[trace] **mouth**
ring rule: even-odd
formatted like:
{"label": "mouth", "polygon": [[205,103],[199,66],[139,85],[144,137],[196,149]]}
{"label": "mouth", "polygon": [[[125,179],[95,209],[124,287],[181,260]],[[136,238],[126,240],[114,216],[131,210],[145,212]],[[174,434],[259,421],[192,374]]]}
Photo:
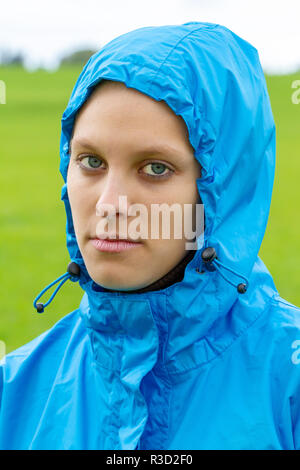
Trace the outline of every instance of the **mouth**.
{"label": "mouth", "polygon": [[107,233],[101,233],[97,235],[95,235],[90,237],[90,239],[95,240],[106,240],[114,242],[119,241],[130,242],[137,243],[141,242],[141,239],[133,239],[129,237],[127,238],[123,238],[121,237],[117,234],[111,234],[109,237]]}
{"label": "mouth", "polygon": [[99,237],[91,238],[90,240],[95,249],[99,251],[106,252],[117,252],[117,253],[125,251],[142,246],[142,244],[139,240],[135,240],[120,238],[117,236],[114,238],[107,237],[105,238],[97,238]]}

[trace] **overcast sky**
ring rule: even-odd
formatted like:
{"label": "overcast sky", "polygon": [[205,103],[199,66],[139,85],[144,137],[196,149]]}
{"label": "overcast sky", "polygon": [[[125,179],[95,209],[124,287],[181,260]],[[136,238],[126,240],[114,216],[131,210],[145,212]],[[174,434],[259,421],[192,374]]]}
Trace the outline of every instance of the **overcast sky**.
{"label": "overcast sky", "polygon": [[170,24],[179,24],[191,21],[206,21],[222,24],[252,44],[258,49],[262,66],[267,73],[288,73],[300,69],[300,0],[126,0],[0,0],[0,49],[24,52],[26,56],[26,65],[31,68],[41,66],[55,69],[61,56],[67,52],[84,47],[99,48],[119,35],[140,27]]}

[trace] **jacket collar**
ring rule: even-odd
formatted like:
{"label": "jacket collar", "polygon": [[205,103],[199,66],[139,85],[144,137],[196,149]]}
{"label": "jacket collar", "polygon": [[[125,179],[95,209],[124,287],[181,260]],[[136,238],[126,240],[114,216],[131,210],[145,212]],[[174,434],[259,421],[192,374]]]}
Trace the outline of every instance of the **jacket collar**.
{"label": "jacket collar", "polygon": [[[186,267],[183,280],[159,291],[133,294],[106,291],[92,281],[81,286],[86,290],[80,305],[80,314],[90,336],[95,360],[104,368],[117,371],[121,374],[138,372],[143,375],[153,368],[157,373],[174,377],[181,373],[196,368],[220,355],[262,312],[267,302],[267,297],[273,289],[273,284],[261,260],[257,259],[252,275],[253,280],[262,276],[266,278],[265,292],[249,288],[246,294],[241,296],[216,271],[212,272],[204,270],[202,273],[201,253],[199,249]],[[247,309],[239,317],[235,315],[236,306],[249,302],[250,297],[253,304],[253,309]],[[225,297],[222,292],[228,292]]]}

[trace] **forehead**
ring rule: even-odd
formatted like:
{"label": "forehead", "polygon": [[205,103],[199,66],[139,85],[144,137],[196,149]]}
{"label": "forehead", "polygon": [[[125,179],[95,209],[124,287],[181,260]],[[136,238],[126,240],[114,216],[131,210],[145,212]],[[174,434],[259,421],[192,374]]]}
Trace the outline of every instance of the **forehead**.
{"label": "forehead", "polygon": [[107,120],[112,125],[120,126],[127,125],[127,127],[134,126],[138,129],[142,125],[145,130],[149,129],[158,133],[167,129],[174,132],[180,136],[188,139],[188,130],[183,118],[175,113],[164,100],[158,101],[134,88],[127,87],[123,82],[108,80],[103,80],[94,88],[91,94],[76,114],[73,132],[78,123],[89,126],[91,120],[101,120],[104,126]]}
{"label": "forehead", "polygon": [[77,114],[71,141],[71,149],[84,149],[108,155],[113,155],[118,153],[142,156],[154,155],[173,158],[179,158],[181,162],[187,159],[191,161],[194,157],[194,149],[190,143],[186,125],[181,116],[176,115],[170,107],[163,101],[157,101],[133,88],[127,88],[124,83],[105,80],[95,87],[92,93]]}

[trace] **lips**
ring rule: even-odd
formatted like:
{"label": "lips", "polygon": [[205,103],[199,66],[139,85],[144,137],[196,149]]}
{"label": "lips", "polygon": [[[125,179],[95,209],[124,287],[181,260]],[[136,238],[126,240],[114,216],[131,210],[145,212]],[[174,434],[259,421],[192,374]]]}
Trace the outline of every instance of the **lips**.
{"label": "lips", "polygon": [[104,240],[112,242],[122,242],[120,241],[126,242],[139,243],[142,241],[139,239],[134,239],[136,240],[129,238],[122,238],[118,236],[119,235],[107,237],[107,234],[100,234],[100,236],[95,236],[89,237],[93,240]]}
{"label": "lips", "polygon": [[96,250],[104,252],[113,252],[118,253],[138,247],[139,247],[143,244],[141,243],[136,241],[132,241],[127,239],[110,239],[108,238],[104,239],[94,238],[96,239],[91,239],[91,242]]}

